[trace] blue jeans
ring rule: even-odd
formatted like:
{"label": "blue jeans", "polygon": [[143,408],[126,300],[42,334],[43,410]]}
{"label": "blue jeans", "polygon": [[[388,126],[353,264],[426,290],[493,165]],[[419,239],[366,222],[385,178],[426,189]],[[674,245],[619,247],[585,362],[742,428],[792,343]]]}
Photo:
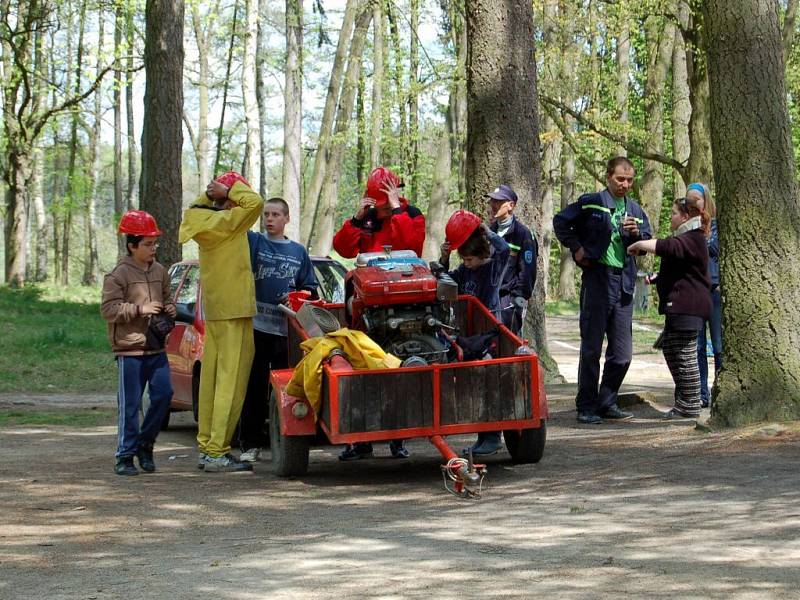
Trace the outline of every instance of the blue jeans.
{"label": "blue jeans", "polygon": [[[117,356],[119,375],[118,398],[118,445],[115,457],[134,456],[141,445],[153,445],[162,423],[169,409],[173,393],[170,378],[170,373],[166,353],[162,352],[157,354],[141,356]],[[149,386],[150,403],[140,430],[139,423],[139,415],[145,385]]]}
{"label": "blue jeans", "polygon": [[[711,340],[715,362],[715,372],[718,372],[721,367],[722,360],[721,356],[722,348],[721,309],[721,295],[718,285],[711,293],[712,301],[712,312],[710,320],[706,322],[709,326],[710,330]],[[697,347],[698,365],[700,373],[701,397],[703,404],[709,404],[711,396],[708,386],[708,363],[707,358],[706,323],[698,334]]]}

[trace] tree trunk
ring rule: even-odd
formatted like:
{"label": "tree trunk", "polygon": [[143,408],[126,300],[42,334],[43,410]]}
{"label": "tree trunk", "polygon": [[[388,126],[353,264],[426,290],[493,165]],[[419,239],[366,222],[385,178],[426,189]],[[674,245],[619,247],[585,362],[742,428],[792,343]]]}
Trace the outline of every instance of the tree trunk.
{"label": "tree trunk", "polygon": [[[126,109],[127,131],[128,167],[128,179],[126,209],[131,210],[137,204],[135,200],[137,177],[137,160],[133,98],[135,39],[135,28],[132,5],[128,4],[126,10],[127,63],[126,84]],[[123,241],[123,252],[125,252]]]}
{"label": "tree trunk", "polygon": [[373,67],[372,90],[371,126],[370,143],[370,154],[369,169],[375,168],[381,164],[382,118],[382,98],[384,58],[383,54],[384,46],[384,24],[382,6],[382,2],[378,1],[374,3],[373,12]]}
{"label": "tree trunk", "polygon": [[703,48],[705,32],[702,12],[692,13],[689,31],[690,41],[687,45],[687,67],[690,87],[689,96],[692,109],[689,125],[690,147],[690,156],[686,171],[685,182],[701,182],[709,184],[713,182],[712,165],[712,153],[710,133],[709,96],[709,85],[706,65],[707,61]]}
{"label": "tree trunk", "polygon": [[[85,180],[82,173],[78,175],[76,170],[79,147],[78,142],[78,128],[80,117],[80,106],[73,110],[71,121],[68,172],[67,170],[67,195],[63,207],[63,219],[60,284],[66,287],[69,283],[70,249],[73,211],[78,207],[79,199],[85,194]],[[86,3],[80,2],[77,50],[77,59],[75,63],[74,80],[74,95],[78,96],[81,88],[84,51],[84,42]]]}
{"label": "tree trunk", "polygon": [[782,28],[783,52],[784,65],[788,62],[788,58],[791,51],[792,46],[795,33],[797,12],[798,4],[798,0],[788,0]]}
{"label": "tree trunk", "polygon": [[142,169],[140,181],[140,198],[142,208],[153,215],[164,234],[161,238],[157,258],[165,266],[181,260],[181,248],[177,240],[182,208],[182,124],[183,104],[182,77],[184,56],[183,35],[184,3],[179,0],[160,1],[148,0],[146,10],[145,70],[146,78],[142,140]]}
{"label": "tree trunk", "polygon": [[343,157],[346,146],[346,134],[349,128],[357,89],[362,57],[368,28],[372,17],[372,10],[370,5],[357,16],[348,59],[347,70],[337,113],[334,139],[330,147],[330,156],[322,189],[312,240],[312,254],[325,256],[329,253],[334,232],[334,221],[338,188]]}
{"label": "tree trunk", "polygon": [[209,103],[209,70],[208,41],[199,10],[199,3],[192,3],[192,22],[198,54],[198,115],[196,136],[195,159],[197,164],[198,174],[196,185],[198,190],[203,189],[210,180],[208,164],[209,152],[208,125]]}
{"label": "tree trunk", "polygon": [[366,82],[364,70],[362,69],[359,76],[356,99],[356,181],[359,186],[365,181],[364,172],[367,158],[366,141],[366,125],[364,111],[364,97],[366,89]]}
{"label": "tree trunk", "polygon": [[[631,27],[629,18],[623,2],[618,9],[622,12],[619,23],[620,33],[616,38],[617,82],[615,93],[615,100],[619,113],[618,117],[619,123],[623,128],[629,123],[628,99],[630,82],[630,52],[631,48],[630,41]],[[627,156],[627,150],[622,146],[618,145],[614,153],[620,156]]]}
{"label": "tree trunk", "polygon": [[[570,251],[562,246],[559,246],[560,250],[559,271],[559,278],[557,296],[560,300],[569,301],[575,301],[577,297],[575,281],[575,264]],[[563,147],[561,159],[561,187],[560,204],[562,210],[575,201],[575,165],[574,152],[568,144]]]}
{"label": "tree trunk", "polygon": [[723,366],[715,385],[712,419],[716,424],[734,426],[758,421],[800,419],[800,312],[795,307],[800,306],[800,262],[792,259],[800,246],[800,209],[788,111],[781,36],[776,3],[772,0],[708,0],[705,4],[713,161],[718,197],[722,199],[718,211],[721,253],[721,287],[723,294]]}
{"label": "tree trunk", "polygon": [[[482,214],[485,201],[481,196],[501,182],[507,182],[518,193],[517,216],[535,232],[541,230],[542,214],[540,182],[541,178],[533,17],[532,4],[523,0],[509,0],[501,4],[488,0],[466,0],[466,20],[468,47],[466,71],[468,115],[467,138],[467,207]],[[545,368],[551,377],[557,377],[558,368],[547,350],[544,304],[546,284],[538,277],[524,329]],[[537,267],[541,273],[545,257],[540,254]]]}
{"label": "tree trunk", "polygon": [[[268,10],[268,0],[259,0],[259,15],[257,41],[256,70],[256,95],[258,104],[260,133],[259,137],[260,143],[260,183],[259,192],[262,198],[267,198],[267,190],[266,186],[267,176],[267,157],[269,150],[266,127],[269,118],[267,90],[264,74],[268,64],[269,56],[269,49],[268,44],[269,34],[267,30]],[[292,213],[294,232],[299,231],[301,214],[298,207],[297,212]]]}
{"label": "tree trunk", "polygon": [[441,253],[439,248],[444,241],[444,233],[447,220],[449,216],[447,212],[451,180],[452,158],[451,139],[454,134],[452,113],[455,105],[453,96],[457,93],[454,85],[450,93],[451,97],[449,102],[445,127],[440,139],[438,146],[432,181],[432,185],[426,218],[426,232],[423,255],[429,260],[438,260]]}
{"label": "tree trunk", "polygon": [[[115,66],[114,73],[113,99],[114,129],[113,173],[114,183],[114,205],[115,225],[125,210],[126,205],[123,196],[122,129],[122,73],[121,64],[123,31],[126,25],[125,16],[125,10],[122,2],[117,2],[115,9],[114,48],[114,62]],[[118,259],[125,255],[125,244],[123,236],[116,236]]]}
{"label": "tree trunk", "polygon": [[255,72],[257,45],[258,9],[257,0],[245,0],[245,23],[242,42],[243,49],[242,86],[243,107],[246,129],[246,144],[245,148],[246,162],[242,174],[248,179],[255,189],[259,189],[260,168],[259,164],[260,148],[259,135],[260,131],[257,99],[255,89]]}
{"label": "tree trunk", "polygon": [[410,39],[408,85],[409,133],[409,157],[406,177],[410,183],[410,188],[407,193],[410,198],[417,198],[419,181],[418,157],[419,151],[419,47],[418,41],[419,19],[419,0],[410,0]]}
{"label": "tree trunk", "polygon": [[409,150],[410,146],[407,111],[407,95],[403,83],[404,76],[403,51],[397,18],[393,11],[393,2],[387,2],[385,6],[389,25],[390,35],[393,47],[394,61],[392,69],[392,76],[395,86],[395,94],[398,112],[399,139],[392,154],[391,162],[404,165],[409,165]]}
{"label": "tree trunk", "polygon": [[222,141],[226,110],[228,102],[228,96],[230,84],[230,76],[232,68],[238,18],[239,0],[234,0],[233,13],[227,56],[225,76],[223,84],[222,108],[217,131],[216,150],[213,170],[214,176],[219,175],[222,169],[221,163]]}
{"label": "tree trunk", "polygon": [[311,232],[314,228],[320,197],[320,193],[327,169],[329,157],[329,149],[335,116],[340,93],[342,76],[344,72],[346,58],[358,6],[360,0],[347,0],[346,5],[327,91],[326,100],[320,127],[316,153],[311,177],[309,181],[302,207],[302,217],[300,225],[300,242],[306,245],[310,244]]}
{"label": "tree trunk", "polygon": [[[671,63],[675,32],[674,24],[652,17],[647,32],[648,42],[651,48],[651,58],[647,73],[644,95],[644,103],[646,127],[646,136],[645,149],[649,152],[663,153],[664,127],[664,93],[667,74]],[[649,219],[653,232],[658,232],[663,197],[664,183],[663,164],[658,161],[645,159],[639,190],[642,205]]]}
{"label": "tree trunk", "polygon": [[303,30],[303,9],[302,0],[286,0],[286,46],[287,50],[285,72],[284,101],[285,107],[284,117],[283,184],[283,197],[289,205],[290,213],[293,217],[287,226],[287,236],[292,239],[298,239],[300,231],[299,227],[301,198],[302,168],[302,66]]}
{"label": "tree trunk", "polygon": [[[689,87],[686,49],[681,29],[686,29],[689,23],[690,9],[686,0],[680,0],[678,6],[678,18],[680,27],[676,27],[672,58],[672,107],[673,155],[675,159],[684,164],[688,163],[691,149],[689,135],[689,123],[691,116],[691,104],[689,98]],[[684,197],[686,190],[686,183],[677,172],[673,178],[673,198]]]}
{"label": "tree trunk", "polygon": [[[96,285],[98,278],[98,254],[96,224],[96,211],[100,172],[100,157],[101,111],[102,89],[98,88],[94,95],[94,101],[93,126],[89,142],[90,154],[89,158],[90,172],[86,210],[84,216],[84,239],[85,247],[84,262],[83,285]],[[105,16],[103,10],[98,8],[98,54],[96,60],[96,68],[98,73],[102,70],[101,52],[104,46],[104,32]]]}

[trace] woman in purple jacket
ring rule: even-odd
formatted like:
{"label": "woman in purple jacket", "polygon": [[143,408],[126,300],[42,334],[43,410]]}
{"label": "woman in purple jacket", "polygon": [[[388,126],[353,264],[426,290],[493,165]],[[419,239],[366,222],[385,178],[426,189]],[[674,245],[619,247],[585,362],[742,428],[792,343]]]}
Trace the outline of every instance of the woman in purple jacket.
{"label": "woman in purple jacket", "polygon": [[709,317],[712,309],[710,292],[709,259],[707,240],[710,229],[710,217],[696,199],[680,198],[673,205],[671,215],[671,227],[674,233],[671,238],[638,241],[628,246],[628,254],[635,254],[641,251],[653,253],[662,258],[656,282],[659,299],[659,313],[665,314],[665,325],[662,340],[663,353],[675,383],[675,406],[664,415],[669,419],[698,417],[701,408],[700,383],[696,348],[698,332]]}

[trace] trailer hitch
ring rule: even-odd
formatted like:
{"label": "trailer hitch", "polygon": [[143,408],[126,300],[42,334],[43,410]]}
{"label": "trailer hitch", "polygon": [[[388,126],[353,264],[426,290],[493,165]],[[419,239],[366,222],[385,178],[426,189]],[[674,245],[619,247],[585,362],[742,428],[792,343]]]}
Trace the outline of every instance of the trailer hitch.
{"label": "trailer hitch", "polygon": [[482,485],[487,469],[485,465],[474,463],[471,450],[467,458],[460,457],[451,449],[441,436],[437,435],[429,438],[431,442],[448,462],[441,467],[445,489],[452,494],[464,498],[477,498],[481,496]]}

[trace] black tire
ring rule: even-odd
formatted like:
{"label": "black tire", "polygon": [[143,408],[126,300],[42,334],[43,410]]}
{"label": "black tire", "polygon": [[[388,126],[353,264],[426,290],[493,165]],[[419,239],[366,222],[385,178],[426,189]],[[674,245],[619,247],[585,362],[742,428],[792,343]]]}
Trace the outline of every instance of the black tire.
{"label": "black tire", "polygon": [[546,422],[542,419],[540,427],[536,429],[512,430],[506,430],[503,432],[507,450],[511,456],[513,462],[519,464],[538,463],[543,456],[546,443]]}
{"label": "black tire", "polygon": [[201,367],[200,363],[197,363],[193,370],[192,385],[192,411],[194,420],[197,424],[199,421],[199,399],[200,377],[200,371]]}
{"label": "black tire", "polygon": [[280,477],[300,476],[306,474],[308,469],[311,436],[283,436],[280,431],[280,419],[276,397],[273,391],[270,396],[270,442],[272,466],[273,473]]}

